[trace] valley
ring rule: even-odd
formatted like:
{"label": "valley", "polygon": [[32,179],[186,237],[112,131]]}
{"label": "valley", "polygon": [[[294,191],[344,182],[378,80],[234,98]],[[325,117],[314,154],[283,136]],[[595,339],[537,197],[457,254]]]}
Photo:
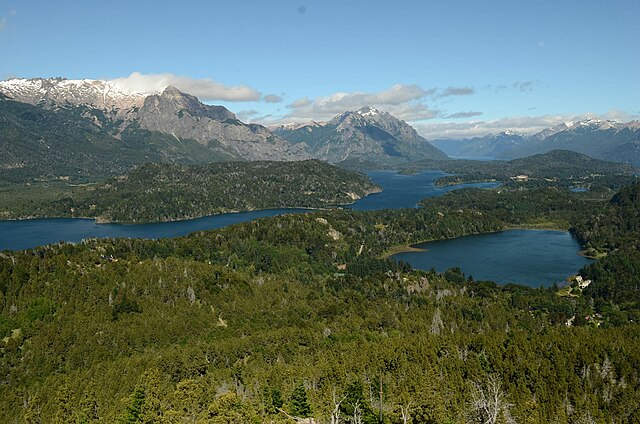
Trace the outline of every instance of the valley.
{"label": "valley", "polygon": [[[336,114],[330,120],[271,126],[243,122],[226,107],[209,105],[169,84],[151,91],[124,89],[117,80],[29,79],[0,81],[0,391],[0,415],[8,422],[157,422],[270,423],[627,422],[639,421],[640,271],[640,184],[633,163],[634,124],[576,123],[539,136],[502,135],[500,143],[467,141],[455,153],[505,157],[510,161],[450,160],[451,144],[426,141],[410,124],[380,109],[364,105]],[[436,90],[441,96],[470,93],[472,88]],[[481,400],[493,396],[492,420]],[[623,162],[603,161],[618,158],[609,149],[626,151]]]}

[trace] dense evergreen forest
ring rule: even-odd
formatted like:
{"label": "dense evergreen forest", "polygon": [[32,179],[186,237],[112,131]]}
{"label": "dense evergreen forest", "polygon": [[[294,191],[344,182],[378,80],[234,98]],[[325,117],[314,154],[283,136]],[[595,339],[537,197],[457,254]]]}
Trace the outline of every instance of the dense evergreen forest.
{"label": "dense evergreen forest", "polygon": [[46,183],[51,189],[44,188],[40,185],[18,186],[14,185],[0,186],[0,217],[7,218],[34,217],[91,217],[103,222],[152,222],[194,218],[221,213],[262,209],[296,207],[319,208],[348,204],[379,189],[365,175],[344,170],[316,160],[307,160],[296,162],[235,162],[189,165],[145,164],[122,176],[112,178],[102,183],[71,187]]}
{"label": "dense evergreen forest", "polygon": [[[447,161],[419,161],[393,165],[393,169],[400,169],[404,173],[413,173],[426,169],[439,169],[452,174],[436,180],[436,185],[442,186],[473,182],[498,181],[505,186],[513,188],[524,187],[528,188],[554,186],[589,188],[613,187],[618,188],[633,181],[638,169],[629,164],[605,161],[592,158],[586,155],[566,150],[554,150],[547,153],[506,161],[453,160]],[[354,160],[343,162],[339,165],[349,169],[365,169],[378,165]]]}
{"label": "dense evergreen forest", "polygon": [[[638,289],[640,186],[637,182],[604,199],[603,193],[574,193],[559,187],[487,190],[467,189],[424,201],[415,209],[362,212],[336,210],[273,217],[179,238],[153,241],[120,239],[89,240],[78,244],[61,243],[20,252],[2,252],[0,256],[0,412],[7,422],[292,422],[306,418],[328,423],[423,423],[494,422],[543,423],[640,422],[640,293]],[[582,270],[580,275],[593,280],[590,286],[563,296],[557,287],[536,289],[474,280],[455,268],[441,274],[411,270],[408,265],[383,259],[385,252],[398,245],[498,230],[518,226],[569,227],[584,245],[603,258]]]}

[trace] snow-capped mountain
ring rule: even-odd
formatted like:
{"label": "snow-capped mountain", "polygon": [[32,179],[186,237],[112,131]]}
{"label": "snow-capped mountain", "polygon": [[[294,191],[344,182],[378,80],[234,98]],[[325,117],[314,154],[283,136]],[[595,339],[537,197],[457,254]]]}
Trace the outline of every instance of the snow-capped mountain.
{"label": "snow-capped mountain", "polygon": [[309,158],[304,144],[292,145],[260,125],[243,123],[225,107],[202,104],[197,98],[170,87],[155,93],[130,91],[111,81],[91,80],[37,79],[0,80],[0,130],[4,136],[0,140],[0,173],[4,173],[6,178],[49,178],[53,176],[72,176],[83,180],[125,172],[136,164],[150,162],[198,163],[225,160],[296,160]]}
{"label": "snow-capped mountain", "polygon": [[366,106],[356,111],[348,111],[336,116],[328,122],[302,125],[297,124],[280,126],[274,129],[275,133],[295,145],[305,143],[308,151],[313,157],[335,163],[351,159],[365,160],[373,162],[387,162],[429,159],[435,159],[440,160],[447,159],[446,155],[434,147],[417,133],[414,128],[390,114],[372,107]]}
{"label": "snow-capped mountain", "polygon": [[547,152],[558,149],[570,150],[588,155],[599,159],[640,163],[640,125],[638,121],[626,123],[589,118],[584,120],[573,122],[563,122],[534,134],[526,135],[509,132],[459,140],[434,140],[433,144],[451,155],[473,157],[494,157],[504,159],[510,159],[524,157]]}
{"label": "snow-capped mountain", "polygon": [[168,86],[161,92],[137,92],[120,85],[115,81],[91,80],[69,80],[61,78],[41,79],[13,79],[0,82],[0,92],[9,99],[54,111],[75,109],[81,117],[108,131],[110,135],[119,138],[127,135],[127,129],[136,128],[170,135],[178,140],[193,140],[208,148],[225,152],[228,156],[248,160],[291,160],[307,158],[303,146],[293,146],[273,134],[263,126],[243,123],[231,112],[222,106],[212,106],[201,103],[196,97],[181,92],[174,87]]}
{"label": "snow-capped mountain", "polygon": [[142,106],[146,97],[155,93],[133,92],[124,89],[115,83],[109,81],[85,79],[79,80],[70,80],[62,78],[52,78],[48,79],[38,78],[31,79],[14,78],[4,81],[0,81],[0,92],[16,101],[49,108],[75,106],[83,105],[102,110],[124,117],[134,109]]}
{"label": "snow-capped mountain", "polygon": [[267,128],[273,131],[291,131],[306,127],[311,128],[324,126],[328,123],[324,122],[318,122],[313,120],[308,122],[292,122],[284,124],[275,124],[267,125]]}

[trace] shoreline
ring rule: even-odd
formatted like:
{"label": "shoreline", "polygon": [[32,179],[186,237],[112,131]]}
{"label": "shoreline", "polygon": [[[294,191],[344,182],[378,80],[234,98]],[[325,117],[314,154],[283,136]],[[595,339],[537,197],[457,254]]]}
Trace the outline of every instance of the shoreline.
{"label": "shoreline", "polygon": [[18,217],[0,219],[0,222],[6,222],[27,221],[41,219],[77,219],[92,220],[97,224],[137,225],[154,224],[188,221],[223,215],[245,213],[272,210],[307,210],[311,212],[320,211],[340,210],[347,206],[351,206],[359,200],[363,199],[370,195],[382,192],[382,188],[377,190],[368,192],[363,196],[348,203],[340,203],[331,205],[314,207],[310,206],[279,206],[240,210],[227,210],[195,216],[187,216],[174,219],[157,220],[149,221],[119,221],[107,220],[99,216],[72,216],[68,215],[48,216],[41,216],[33,215]]}
{"label": "shoreline", "polygon": [[[499,230],[476,233],[465,234],[450,238],[424,240],[415,242],[410,244],[404,244],[392,246],[379,256],[380,259],[388,259],[395,255],[400,253],[421,252],[429,251],[428,249],[416,247],[418,245],[431,242],[451,240],[458,238],[466,237],[476,235],[482,235],[514,230],[550,231],[564,232],[569,233],[568,228],[562,228],[559,226],[539,226],[531,225],[529,226],[509,226]],[[598,258],[591,257],[581,254],[585,250],[580,250],[577,254],[592,259],[600,259]]]}

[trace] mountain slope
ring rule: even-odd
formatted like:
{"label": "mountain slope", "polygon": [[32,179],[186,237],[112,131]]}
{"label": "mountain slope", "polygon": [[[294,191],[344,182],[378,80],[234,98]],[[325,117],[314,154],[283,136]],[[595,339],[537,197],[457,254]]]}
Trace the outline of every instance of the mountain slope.
{"label": "mountain slope", "polygon": [[142,128],[172,135],[178,138],[194,139],[203,144],[213,143],[220,146],[246,160],[294,160],[306,158],[303,145],[293,146],[273,134],[265,127],[255,124],[245,124],[237,119],[233,113],[221,106],[211,106],[203,104],[195,97],[181,92],[170,85],[160,94],[156,94],[146,97],[143,105],[136,114],[137,120]]}
{"label": "mountain slope", "polygon": [[568,125],[568,129],[543,137],[533,137],[511,150],[503,153],[500,157],[509,158],[523,157],[556,149],[568,149],[600,159],[629,161],[640,164],[640,157],[638,150],[631,149],[640,139],[640,127],[637,123],[621,124],[610,121],[586,120]]}
{"label": "mountain slope", "polygon": [[313,123],[306,125],[290,125],[277,127],[274,132],[294,145],[305,143],[308,147],[308,151],[313,157],[335,163],[346,160],[359,159],[375,162],[398,162],[425,159],[446,160],[447,156],[424,139],[409,125],[386,112],[382,112],[370,107],[364,107],[356,112],[348,111],[325,123]]}
{"label": "mountain slope", "polygon": [[[196,97],[181,92],[173,87],[168,87],[161,92],[153,93],[130,92],[109,81],[91,80],[70,80],[57,78],[53,79],[13,79],[0,82],[0,93],[7,99],[37,107],[36,114],[63,114],[69,126],[91,127],[91,131],[100,133],[103,138],[121,140],[125,143],[136,141],[126,138],[142,130],[161,135],[162,143],[156,144],[157,153],[173,162],[184,156],[182,143],[198,151],[202,159],[187,160],[187,162],[207,162],[212,155],[219,160],[296,160],[308,158],[303,145],[293,146],[259,125],[241,123],[233,113],[221,106],[212,106],[201,103]],[[6,129],[3,142],[19,146],[11,148],[17,150],[28,141],[15,130]],[[35,138],[39,138],[51,128],[23,125]],[[14,157],[11,163],[3,157],[0,166],[22,162]],[[95,155],[107,162],[112,161],[96,148]],[[55,153],[64,156],[67,152],[63,149]],[[144,150],[147,146],[135,146]]]}
{"label": "mountain slope", "polygon": [[0,179],[15,181],[67,177],[74,181],[93,180],[119,174],[138,164],[149,162],[194,163],[239,159],[236,155],[220,147],[203,145],[191,139],[179,140],[172,136],[129,126],[115,137],[108,129],[109,119],[90,119],[83,116],[91,111],[85,107],[61,108],[57,112],[28,104],[0,98]]}
{"label": "mountain slope", "polygon": [[476,137],[468,139],[457,140],[445,139],[431,141],[432,144],[450,156],[475,157],[486,157],[490,158],[500,156],[506,152],[510,151],[525,141],[526,136],[510,131],[506,131],[496,134],[489,135],[482,137]]}
{"label": "mountain slope", "polygon": [[520,158],[543,153],[558,149],[570,150],[603,160],[630,162],[640,164],[640,125],[637,121],[626,123],[622,123],[592,119],[588,119],[578,122],[565,122],[531,135],[525,135],[507,131],[502,133],[467,139],[461,139],[433,140],[433,144],[447,153],[454,156],[479,157],[494,157],[504,159]]}

